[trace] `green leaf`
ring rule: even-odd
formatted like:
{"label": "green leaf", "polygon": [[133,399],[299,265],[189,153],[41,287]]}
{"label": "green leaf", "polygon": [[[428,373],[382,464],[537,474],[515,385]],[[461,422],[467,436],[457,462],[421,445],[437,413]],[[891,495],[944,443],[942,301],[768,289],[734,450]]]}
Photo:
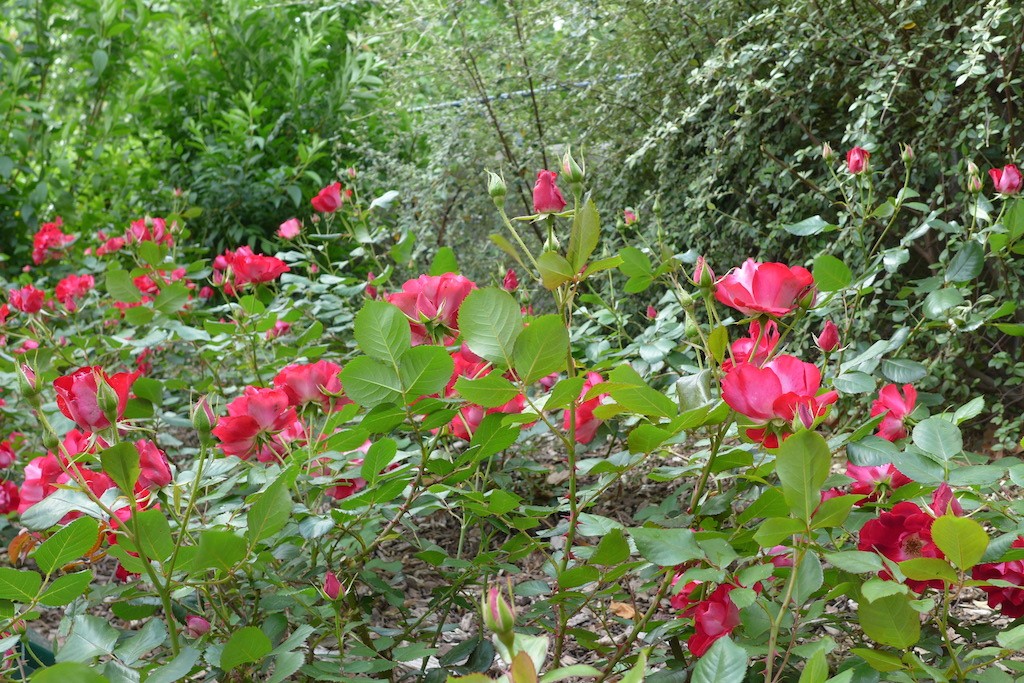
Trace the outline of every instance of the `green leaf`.
{"label": "green leaf", "polygon": [[503,367],[508,367],[512,361],[515,342],[523,330],[523,320],[519,305],[511,294],[499,288],[489,287],[472,291],[463,302],[458,315],[459,327],[464,341],[475,354]]}
{"label": "green leaf", "polygon": [[963,295],[955,288],[937,289],[928,294],[923,304],[923,311],[926,317],[933,320],[940,320],[946,318],[946,313],[950,308],[960,305],[964,300]]}
{"label": "green leaf", "polygon": [[78,614],[73,617],[70,634],[63,647],[58,650],[56,656],[57,661],[70,661],[85,662],[100,656],[105,656],[111,654],[118,638],[119,633],[106,619],[90,615],[84,615]]}
{"label": "green leaf", "polygon": [[100,452],[100,457],[102,469],[114,482],[123,494],[132,495],[140,474],[140,455],[135,445],[129,442],[121,442]]}
{"label": "green leaf", "polygon": [[[615,368],[609,375],[609,383],[606,390],[617,403],[632,412],[650,416],[669,418],[677,415],[678,409],[675,403],[661,392],[650,388],[639,374],[629,365],[624,364]],[[592,391],[601,391],[595,387]]]}
{"label": "green leaf", "polygon": [[625,247],[619,252],[623,262],[619,267],[620,271],[625,275],[629,277],[645,277],[649,278],[653,276],[653,270],[651,262],[648,256],[635,247]]}
{"label": "green leaf", "polygon": [[387,362],[390,366],[397,366],[400,357],[411,348],[411,333],[408,319],[402,311],[392,304],[375,300],[367,300],[363,307],[355,317],[354,324],[354,335],[360,349],[368,356]]}
{"label": "green leaf", "polygon": [[870,393],[875,391],[875,381],[871,376],[859,371],[848,371],[841,374],[835,378],[834,383],[835,388],[842,393],[847,394],[851,394]]}
{"label": "green leaf", "polygon": [[846,445],[847,456],[850,462],[857,466],[879,466],[892,463],[898,452],[897,448],[892,442],[873,435],[869,435],[858,441]]}
{"label": "green leaf", "polygon": [[367,451],[359,475],[370,484],[375,483],[387,466],[391,464],[397,452],[397,444],[393,439],[384,438],[374,442]]}
{"label": "green leaf", "polygon": [[878,671],[885,672],[890,672],[899,670],[904,668],[902,661],[895,655],[887,652],[879,651],[867,648],[852,648],[851,653],[857,655],[863,659],[873,668]]}
{"label": "green leaf", "polygon": [[569,337],[568,332],[560,316],[552,314],[542,316],[532,321],[515,341],[513,353],[513,366],[524,383],[531,383],[553,373],[565,371],[569,352]]}
{"label": "green leaf", "polygon": [[829,669],[825,654],[825,647],[819,647],[807,661],[801,674],[798,683],[823,683],[828,679]]}
{"label": "green leaf", "polygon": [[872,602],[860,601],[858,612],[859,622],[866,635],[881,644],[905,650],[919,641],[921,628],[919,613],[911,607],[907,596],[898,594],[880,597]]}
{"label": "green leaf", "polygon": [[493,372],[477,379],[471,379],[464,377],[459,377],[455,384],[454,388],[462,398],[471,403],[487,408],[493,408],[501,406],[509,402],[519,393],[517,388],[507,379],[497,372]]}
{"label": "green leaf", "polygon": [[602,537],[596,549],[588,560],[589,563],[610,566],[619,564],[629,559],[630,553],[628,543],[621,529],[614,529]]}
{"label": "green leaf", "polygon": [[246,557],[248,547],[245,539],[234,532],[214,529],[204,531],[200,534],[198,548],[195,559],[195,569],[204,569],[213,568],[228,571],[232,569]]}
{"label": "green leaf", "polygon": [[169,557],[175,547],[168,521],[161,510],[151,509],[134,513],[126,525],[133,535],[138,534],[137,542],[145,556],[152,560],[162,561]]}
{"label": "green leaf", "polygon": [[813,552],[807,552],[801,562],[796,568],[796,578],[793,593],[794,604],[801,605],[815,592],[822,586],[824,578],[821,563],[817,555]]}
{"label": "green leaf", "polygon": [[981,561],[989,542],[989,538],[983,527],[973,519],[949,515],[945,515],[936,519],[931,530],[933,540],[949,561],[958,568],[964,571],[969,570]]}
{"label": "green leaf", "polygon": [[225,645],[221,655],[220,668],[226,672],[228,672],[242,664],[259,662],[272,651],[272,644],[268,637],[258,628],[254,626],[248,626],[235,631]]}
{"label": "green leaf", "polygon": [[574,216],[567,253],[573,274],[579,271],[585,265],[597,246],[600,238],[600,220],[598,210],[593,200],[588,197],[578,213]]}
{"label": "green leaf", "polygon": [[71,522],[59,530],[34,550],[33,558],[42,571],[48,574],[82,556],[96,545],[98,537],[98,522],[91,517],[83,516]]}
{"label": "green leaf", "polygon": [[380,361],[368,356],[361,356],[353,359],[344,366],[340,376],[346,395],[362,407],[370,408],[385,403],[397,403],[402,397],[402,384],[395,369],[384,364]]}
{"label": "green leaf", "polygon": [[794,515],[803,520],[810,520],[811,516],[820,503],[822,486],[829,475],[831,463],[831,453],[825,439],[818,433],[811,431],[803,431],[795,434],[781,443],[776,461],[776,467],[786,501]]}
{"label": "green leaf", "polygon": [[708,348],[713,357],[719,364],[724,360],[726,349],[729,343],[729,337],[727,328],[722,324],[711,331],[708,340]]}
{"label": "green leaf", "polygon": [[704,557],[704,553],[695,541],[694,533],[688,529],[633,528],[628,531],[636,546],[639,555],[649,562],[661,566],[673,566]]}
{"label": "green leaf", "polygon": [[421,345],[411,349],[402,357],[399,369],[399,375],[406,404],[412,404],[422,396],[441,393],[450,379],[454,368],[454,361],[445,348],[431,345]]}
{"label": "green leaf", "polygon": [[881,560],[876,553],[864,551],[851,550],[824,554],[823,559],[831,565],[843,571],[851,573],[877,573],[884,568]]}
{"label": "green leaf", "polygon": [[290,518],[292,509],[292,500],[289,492],[286,478],[280,475],[258,496],[247,514],[247,534],[250,545],[269,537],[281,530]]}
{"label": "green leaf", "polygon": [[75,662],[64,662],[36,670],[29,679],[31,683],[110,683],[110,679],[95,672],[92,665]]}
{"label": "green leaf", "polygon": [[955,456],[963,452],[963,437],[958,426],[940,417],[931,417],[924,420],[914,427],[912,437],[913,443],[924,452],[930,455],[935,456],[948,463]]}
{"label": "green leaf", "polygon": [[595,261],[589,264],[583,272],[582,279],[585,279],[596,273],[618,267],[622,264],[622,256],[617,255]]}
{"label": "green leaf", "polygon": [[809,236],[818,234],[828,229],[836,229],[837,227],[829,223],[817,215],[794,224],[784,225],[783,229],[793,235],[800,236]]}
{"label": "green leaf", "polygon": [[822,502],[813,517],[811,528],[816,529],[837,527],[843,524],[849,515],[853,505],[865,497],[861,495],[842,495]]}
{"label": "green leaf", "polygon": [[506,449],[517,441],[521,429],[517,426],[509,426],[503,425],[503,416],[499,414],[491,414],[484,417],[471,439],[470,446],[479,449],[476,454],[478,458],[483,459]]}
{"label": "green leaf", "polygon": [[582,391],[585,381],[585,377],[580,376],[560,380],[552,389],[544,405],[545,410],[552,410],[566,407],[573,401],[577,399]]}
{"label": "green leaf", "polygon": [[1007,631],[999,631],[996,636],[997,643],[1003,648],[1018,651],[1024,648],[1024,623]]}
{"label": "green leaf", "polygon": [[94,74],[97,78],[104,72],[108,63],[108,55],[103,49],[96,49],[92,54],[92,61]]}
{"label": "green leaf", "polygon": [[145,679],[146,683],[173,683],[185,679],[188,673],[192,671],[200,655],[199,651],[191,647],[184,647],[175,659],[156,669]]}
{"label": "green leaf", "polygon": [[970,240],[963,245],[951,261],[944,276],[945,281],[949,283],[965,283],[975,279],[981,274],[984,264],[984,247],[976,241]]}
{"label": "green leaf", "polygon": [[153,304],[155,309],[166,315],[172,315],[180,311],[188,301],[190,292],[187,286],[181,282],[175,282],[163,288],[155,299]]}
{"label": "green leaf", "polygon": [[927,368],[919,362],[901,359],[888,359],[881,362],[881,372],[887,379],[893,382],[902,384],[913,383],[923,379],[927,374]]}
{"label": "green leaf", "polygon": [[115,301],[127,303],[137,303],[141,301],[141,294],[129,272],[122,269],[110,269],[106,272],[105,279],[105,284],[107,291]]}
{"label": "green leaf", "polygon": [[560,285],[572,280],[575,276],[576,272],[567,260],[555,251],[546,251],[538,258],[537,262],[543,286],[550,291],[557,289]]}
{"label": "green leaf", "polygon": [[957,576],[953,568],[944,560],[937,558],[920,557],[904,561],[899,563],[900,569],[908,579],[920,581],[929,581],[935,579],[941,579],[950,584],[956,584]]}
{"label": "green leaf", "polygon": [[806,522],[788,517],[771,517],[758,525],[753,537],[756,542],[763,548],[770,548],[779,544],[786,539],[798,533],[806,532],[807,528]]}
{"label": "green leaf", "polygon": [[839,291],[850,285],[852,278],[852,274],[848,266],[837,258],[829,254],[822,254],[815,259],[812,272],[816,286],[820,291],[827,292]]}
{"label": "green leaf", "polygon": [[60,576],[49,585],[38,600],[44,605],[55,607],[63,606],[68,604],[85,593],[91,582],[93,577],[91,569],[79,572]]}
{"label": "green leaf", "polygon": [[600,579],[600,571],[595,567],[587,565],[578,565],[560,573],[557,580],[560,588],[565,589],[577,588],[586,584],[595,582]]}
{"label": "green leaf", "polygon": [[726,636],[715,641],[707,651],[697,662],[690,680],[691,683],[740,683],[744,680],[748,664],[747,654],[742,648],[732,642],[730,638]]}
{"label": "green leaf", "polygon": [[454,250],[450,247],[442,246],[437,251],[431,263],[429,271],[429,275],[434,276],[439,276],[448,273],[453,273],[457,274],[460,272],[456,256]]}
{"label": "green leaf", "polygon": [[21,570],[8,567],[0,567],[0,598],[25,603],[31,602],[38,594],[42,583],[42,578],[39,573],[31,570]]}

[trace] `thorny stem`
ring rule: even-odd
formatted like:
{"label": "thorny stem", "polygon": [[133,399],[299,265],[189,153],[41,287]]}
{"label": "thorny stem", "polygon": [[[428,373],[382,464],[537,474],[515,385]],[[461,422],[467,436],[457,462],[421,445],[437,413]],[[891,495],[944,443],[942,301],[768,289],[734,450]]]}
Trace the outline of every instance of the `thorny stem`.
{"label": "thorny stem", "polygon": [[645,631],[648,623],[658,610],[661,602],[665,597],[672,586],[673,572],[666,573],[657,593],[654,597],[650,606],[638,622],[634,626],[630,633],[622,643],[618,646],[616,651],[605,666],[600,676],[596,679],[596,683],[604,683],[612,674],[616,665],[629,651],[631,647],[641,633]]}
{"label": "thorny stem", "polygon": [[765,683],[773,683],[773,669],[775,661],[777,644],[781,624],[794,591],[799,568],[805,556],[808,549],[805,544],[801,544],[795,550],[794,564],[786,585],[785,591],[777,615],[772,619],[767,654],[765,660],[765,673],[764,677]]}

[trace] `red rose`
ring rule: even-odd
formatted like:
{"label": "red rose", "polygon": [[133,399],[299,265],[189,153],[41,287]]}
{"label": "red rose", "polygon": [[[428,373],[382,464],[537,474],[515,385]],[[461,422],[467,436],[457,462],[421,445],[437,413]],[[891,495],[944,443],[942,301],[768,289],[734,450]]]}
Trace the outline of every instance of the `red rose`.
{"label": "red rose", "polygon": [[34,264],[39,265],[46,261],[64,256],[65,246],[75,240],[75,236],[63,233],[60,229],[62,225],[62,220],[59,216],[53,223],[44,223],[33,237],[33,249],[32,256]]}
{"label": "red rose", "polygon": [[788,314],[798,306],[800,301],[814,291],[814,280],[810,272],[801,266],[790,267],[780,263],[761,263],[749,258],[741,267],[733,270],[716,283],[715,297],[718,301],[747,315],[766,313],[778,317]]}
{"label": "red rose", "polygon": [[[934,544],[931,534],[931,528],[934,518],[914,503],[905,501],[896,504],[891,511],[881,513],[878,518],[870,520],[861,528],[858,549],[862,551],[874,551],[895,562],[899,562],[916,558],[944,558],[942,551]],[[913,591],[920,592],[929,587],[941,589],[944,583],[939,579],[921,581],[908,579],[906,583]],[[878,574],[882,579],[892,579],[891,575],[886,569]]]}
{"label": "red rose", "polygon": [[351,401],[346,398],[335,396],[343,391],[339,378],[341,367],[331,362],[321,360],[311,364],[295,364],[284,367],[274,378],[275,387],[284,391],[293,406],[300,408],[311,402],[319,403],[325,410],[337,410]]}
{"label": "red rose", "polygon": [[513,292],[518,289],[519,283],[516,272],[515,270],[510,268],[506,272],[503,281],[502,286],[506,291]]}
{"label": "red rose", "polygon": [[140,466],[141,470],[136,488],[153,491],[164,487],[172,481],[172,476],[169,462],[165,453],[161,450],[151,441],[144,439],[134,442],[140,456]]}
{"label": "red rose", "polygon": [[219,419],[212,432],[221,442],[220,446],[226,455],[232,455],[245,459],[255,456],[264,459],[273,455],[263,447],[268,446],[275,452],[285,441],[295,438],[297,415],[286,392],[280,389],[260,388],[249,386],[241,397],[237,398],[227,406],[228,415]]}
{"label": "red rose", "polygon": [[311,201],[314,210],[323,213],[334,213],[342,204],[343,200],[341,192],[341,182],[335,182],[321,190]]}
{"label": "red rose", "polygon": [[856,480],[851,487],[851,493],[868,496],[859,503],[863,503],[877,500],[880,492],[884,490],[893,490],[913,482],[891,464],[879,466],[857,466],[850,463],[847,466],[846,475]]}
{"label": "red rose", "polygon": [[778,329],[778,324],[774,321],[768,321],[763,330],[760,322],[756,320],[750,323],[748,330],[748,336],[738,339],[731,344],[732,358],[726,358],[722,364],[723,371],[727,373],[738,363],[749,363],[759,366],[763,365],[774,352],[781,338]]}
{"label": "red rose", "polygon": [[173,245],[173,236],[167,227],[165,219],[157,217],[147,217],[132,222],[124,237],[125,242],[129,244],[147,241],[170,246]]}
{"label": "red rose", "polygon": [[[583,399],[593,387],[605,381],[597,372],[589,372],[586,376],[579,398],[580,402],[575,411],[576,441],[582,444],[588,444],[594,439],[596,432],[602,421],[594,415],[594,411],[601,403],[602,399],[609,395],[603,393],[588,400]],[[569,410],[565,410],[563,420],[563,427],[567,432],[570,427],[571,414]]]}
{"label": "red rose", "polygon": [[[466,441],[470,440],[481,422],[486,415],[496,413],[521,413],[525,405],[525,396],[518,394],[505,404],[487,409],[481,406],[473,404],[464,405],[450,423],[449,427],[453,436]],[[454,365],[453,374],[445,388],[444,397],[459,397],[454,385],[459,378],[477,379],[492,373],[493,367],[488,362],[476,356],[467,347],[462,347],[459,351],[452,354]]]}
{"label": "red rose", "polygon": [[331,600],[336,600],[344,594],[344,590],[340,582],[334,572],[328,571],[325,576],[323,590],[326,596]]}
{"label": "red rose", "polygon": [[1012,164],[1008,164],[1001,169],[990,169],[989,174],[998,193],[1005,195],[1016,195],[1022,190],[1022,176],[1017,166]]}
{"label": "red rose", "polygon": [[895,384],[891,384],[882,388],[879,393],[879,398],[873,401],[870,416],[886,415],[878,427],[877,436],[893,442],[908,435],[904,419],[913,412],[916,402],[917,393],[913,386],[909,384],[903,385],[903,396]]}
{"label": "red rose", "polygon": [[13,481],[5,480],[0,485],[0,515],[6,515],[18,510],[20,502],[19,490],[17,485]]}
{"label": "red rose", "polygon": [[55,289],[55,297],[59,302],[63,304],[68,311],[75,311],[77,308],[77,301],[94,288],[95,282],[93,275],[86,274],[84,275],[69,275],[58,282]]}
{"label": "red rose", "polygon": [[276,234],[283,239],[293,239],[301,233],[301,224],[297,218],[291,218],[280,225]]}
{"label": "red rose", "polygon": [[458,312],[461,305],[470,292],[476,288],[476,284],[463,276],[451,273],[438,276],[423,275],[416,279],[404,282],[401,292],[387,295],[386,299],[404,312],[410,321],[413,345],[417,345],[439,341],[446,345],[453,344],[458,334]]}
{"label": "red rose", "polygon": [[739,610],[728,595],[736,587],[730,584],[724,584],[719,586],[704,600],[699,603],[691,612],[694,620],[695,632],[690,638],[687,643],[688,648],[694,656],[699,657],[706,653],[714,641],[731,633],[740,623],[740,615]]}
{"label": "red rose", "polygon": [[30,461],[26,466],[24,472],[24,479],[20,491],[20,499],[18,509],[19,514],[23,513],[31,507],[45,498],[56,490],[56,481],[63,473],[56,456],[48,453],[46,456],[38,457]]}
{"label": "red rose", "polygon": [[808,429],[816,419],[824,415],[828,407],[839,398],[834,390],[818,395],[822,373],[816,366],[789,355],[779,355],[761,368],[751,363],[739,363],[728,372],[722,382],[722,398],[730,407],[763,427],[748,429],[746,436],[773,449],[791,433],[793,420],[798,417]]}
{"label": "red rose", "polygon": [[108,376],[100,366],[82,367],[69,375],[57,378],[53,383],[57,396],[57,404],[62,413],[84,430],[97,431],[111,426],[110,418],[99,405],[99,381],[108,386],[117,397],[115,420],[122,420],[127,403],[131,386],[140,373],[136,372],[131,373],[123,372]]}
{"label": "red rose", "polygon": [[233,253],[226,252],[232,256],[228,259],[230,268],[234,276],[234,287],[241,287],[251,283],[262,283],[272,281],[284,273],[290,271],[290,267],[278,258],[254,253],[247,247],[242,247]]}
{"label": "red rose", "polygon": [[27,314],[37,313],[41,310],[45,297],[45,292],[31,285],[26,285],[22,288],[9,290],[9,302],[12,307]]}
{"label": "red rose", "polygon": [[533,190],[534,209],[536,213],[555,213],[560,212],[565,208],[566,203],[556,183],[557,173],[545,169],[538,172],[536,183]]}
{"label": "red rose", "polygon": [[860,147],[854,147],[847,152],[846,159],[849,172],[854,175],[858,175],[864,172],[868,167],[870,157],[870,153],[866,150]]}
{"label": "red rose", "polygon": [[934,515],[939,516],[943,516],[949,514],[955,516],[961,516],[963,513],[963,509],[947,482],[942,482],[938,488],[933,493],[931,506],[930,507]]}
{"label": "red rose", "polygon": [[[989,607],[1000,608],[1003,614],[1012,619],[1024,616],[1024,560],[1014,560],[1007,562],[981,564],[974,567],[972,575],[975,580],[984,581],[999,580],[1014,584],[1015,587],[1001,586],[979,586],[987,594]],[[1020,536],[1011,544],[1011,548],[1024,548],[1024,536]]]}

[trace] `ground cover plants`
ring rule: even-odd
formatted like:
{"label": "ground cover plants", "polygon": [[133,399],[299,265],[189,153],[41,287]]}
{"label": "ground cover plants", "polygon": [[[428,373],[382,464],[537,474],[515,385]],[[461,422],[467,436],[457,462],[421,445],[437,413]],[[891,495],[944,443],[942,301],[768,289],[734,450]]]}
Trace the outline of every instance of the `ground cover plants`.
{"label": "ground cover plants", "polygon": [[[959,181],[972,199],[962,221],[930,211],[909,183],[914,151],[850,148],[842,158],[825,145],[820,173],[834,182],[837,220],[810,217],[787,228],[794,237],[826,236],[829,247],[798,263],[782,258],[711,263],[656,229],[621,248],[608,248],[612,228],[648,219],[634,211],[600,216],[585,163],[571,154],[536,175],[532,215],[515,214],[501,173],[489,173],[473,191],[489,194],[503,230],[491,238],[508,257],[489,283],[461,275],[456,252],[440,249],[424,271],[401,276],[412,246],[382,215],[394,193],[364,199],[357,170],[307,192],[309,217],[286,220],[272,238],[210,254],[192,241],[188,223],[199,211],[185,205],[102,232],[54,218],[35,233],[25,268],[4,285],[2,350],[5,565],[0,567],[0,643],[7,678],[34,681],[320,680],[603,681],[1013,681],[1024,672],[1024,534],[1021,503],[1009,488],[1024,483],[1024,461],[972,452],[961,429],[983,412],[982,398],[950,403],[931,381],[936,363],[904,354],[916,339],[997,331],[1015,340],[1024,334],[1012,300],[999,300],[986,289],[985,268],[1017,278],[1024,246],[1024,210],[1018,167],[970,168]],[[944,248],[933,271],[902,279],[916,241],[939,235]],[[908,180],[894,196],[877,196],[874,175],[901,166]],[[967,618],[964,605],[987,605],[978,618]]]}

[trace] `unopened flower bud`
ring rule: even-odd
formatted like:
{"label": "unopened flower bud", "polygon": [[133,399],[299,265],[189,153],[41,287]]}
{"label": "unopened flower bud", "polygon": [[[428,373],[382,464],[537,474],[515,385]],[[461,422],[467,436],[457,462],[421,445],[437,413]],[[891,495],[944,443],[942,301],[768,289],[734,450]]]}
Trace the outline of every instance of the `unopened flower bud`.
{"label": "unopened flower bud", "polygon": [[826,162],[830,162],[834,159],[835,153],[833,149],[828,142],[825,142],[822,147],[822,157]]}
{"label": "unopened flower bud", "polygon": [[678,300],[681,306],[685,309],[689,309],[693,304],[693,298],[688,292],[684,291],[678,291]]}
{"label": "unopened flower bud", "polygon": [[562,166],[565,179],[571,184],[582,183],[585,176],[585,169],[579,164],[575,160],[571,155],[571,151],[567,148],[562,160]]}
{"label": "unopened flower bud", "polygon": [[109,384],[101,373],[97,372],[95,376],[97,391],[96,395],[97,399],[97,405],[113,426],[118,420],[119,397],[115,389]]}
{"label": "unopened flower bud", "polygon": [[831,320],[825,322],[822,330],[820,334],[813,337],[816,344],[821,351],[828,353],[835,351],[839,346],[840,342],[838,328]]}
{"label": "unopened flower bud", "polygon": [[513,609],[505,599],[501,591],[496,587],[491,587],[482,601],[482,615],[485,626],[497,634],[499,638],[510,650],[514,639],[515,615]]}
{"label": "unopened flower bud", "polygon": [[698,256],[691,282],[697,286],[704,288],[709,288],[713,286],[716,278],[715,274],[711,268],[707,263],[704,256]]}
{"label": "unopened flower bud", "polygon": [[191,416],[192,422],[202,444],[209,445],[212,441],[212,437],[211,432],[217,421],[216,417],[210,405],[206,396],[201,396],[193,407]]}
{"label": "unopened flower bud", "polygon": [[657,315],[657,311],[655,307],[651,305],[648,305],[646,313],[646,317],[650,320],[656,319]]}
{"label": "unopened flower bud", "polygon": [[31,399],[39,394],[38,382],[34,370],[26,363],[16,364],[16,367],[20,393],[27,398]]}
{"label": "unopened flower bud", "polygon": [[334,572],[328,571],[325,576],[323,587],[323,592],[330,600],[335,601],[345,594],[340,582]]}
{"label": "unopened flower bud", "polygon": [[966,188],[969,193],[976,194],[981,192],[983,188],[983,183],[978,166],[973,162],[969,162],[967,168],[967,179]]}
{"label": "unopened flower bud", "polygon": [[800,307],[805,309],[809,309],[813,308],[816,302],[816,291],[812,288],[808,290],[798,302]]}
{"label": "unopened flower bud", "polygon": [[515,270],[510,268],[505,273],[502,286],[506,291],[513,292],[517,290],[519,283],[516,272]]}
{"label": "unopened flower bud", "polygon": [[638,219],[637,214],[631,209],[625,209],[623,218],[626,225],[631,226],[637,223]]}
{"label": "unopened flower bud", "polygon": [[195,639],[200,637],[208,633],[211,627],[210,622],[205,618],[195,615],[187,615],[185,621],[185,627],[183,632],[187,637]]}
{"label": "unopened flower bud", "polygon": [[699,328],[695,320],[691,316],[687,315],[684,327],[684,333],[687,339],[696,339],[699,335]]}
{"label": "unopened flower bud", "polygon": [[368,272],[366,280],[367,284],[364,291],[367,296],[372,299],[377,299],[378,289],[371,284],[375,279],[376,275],[372,272]]}
{"label": "unopened flower bud", "polygon": [[900,144],[901,152],[901,160],[906,164],[912,163],[915,157],[912,147],[910,145]]}
{"label": "unopened flower bud", "polygon": [[492,172],[488,171],[488,181],[487,185],[488,193],[494,202],[499,208],[504,206],[505,198],[507,194],[507,186],[502,177]]}

